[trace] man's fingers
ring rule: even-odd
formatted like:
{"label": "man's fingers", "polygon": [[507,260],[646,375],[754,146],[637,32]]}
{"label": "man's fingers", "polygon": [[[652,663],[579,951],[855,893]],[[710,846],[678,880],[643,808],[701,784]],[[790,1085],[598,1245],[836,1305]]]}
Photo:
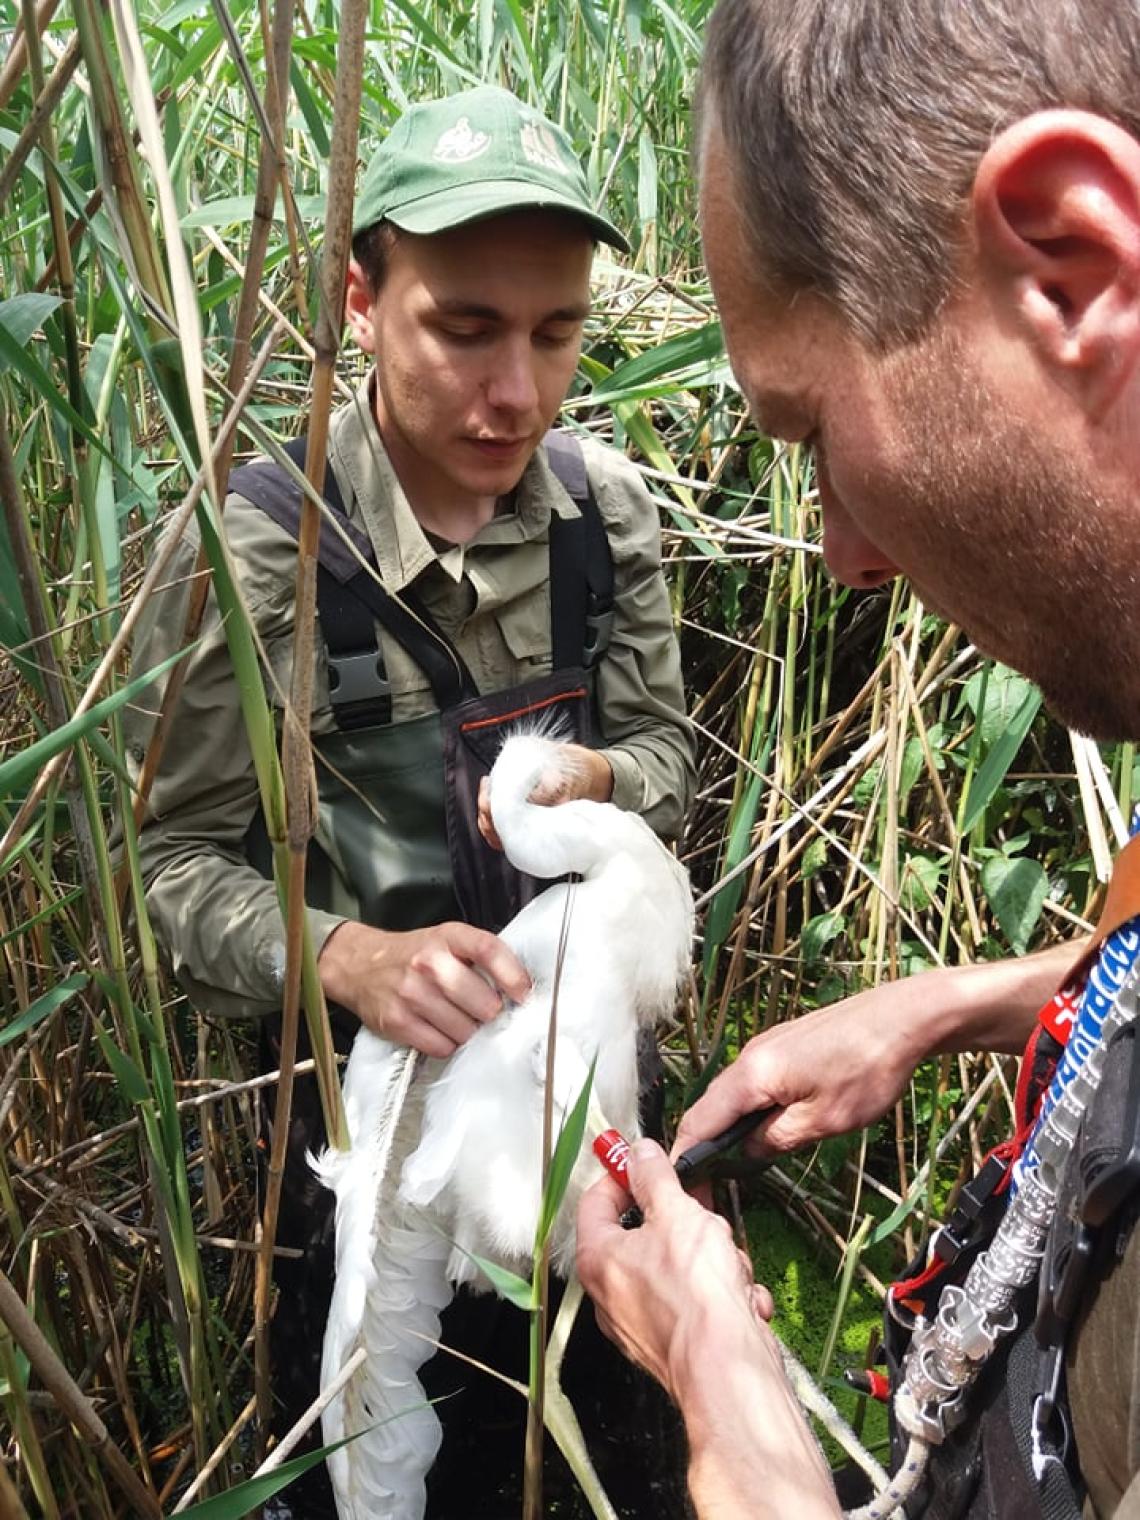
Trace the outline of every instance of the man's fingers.
{"label": "man's fingers", "polygon": [[527,972],[513,952],[496,936],[472,926],[455,923],[448,925],[450,948],[455,955],[484,971],[498,989],[514,1002],[522,1002],[530,993],[531,983]]}
{"label": "man's fingers", "polygon": [[441,1059],[448,1059],[458,1047],[457,1043],[437,1027],[428,1021],[415,1016],[409,1016],[404,1029],[399,1038],[404,1043],[430,1057]]}
{"label": "man's fingers", "polygon": [[[465,1043],[486,1020],[468,1005],[463,1003],[433,981],[413,973],[409,980],[408,994],[405,1000],[409,1015],[431,1025],[456,1046]],[[497,1003],[497,996],[483,982],[480,989]],[[467,972],[475,981],[482,982],[474,973]],[[486,1015],[487,1019],[494,1016],[492,1012]]]}
{"label": "man's fingers", "polygon": [[448,1008],[454,1009],[461,1017],[481,1023],[489,1022],[502,1010],[501,994],[464,960],[458,958],[448,950],[441,950],[435,954],[421,958],[412,966],[406,985],[405,1000],[415,1011],[437,1023],[441,1023]]}
{"label": "man's fingers", "polygon": [[592,1237],[595,1230],[604,1230],[608,1227],[620,1227],[620,1218],[631,1202],[629,1191],[607,1175],[601,1175],[596,1182],[584,1191],[580,1201],[578,1213],[578,1228],[579,1238]]}
{"label": "man's fingers", "polygon": [[[776,1101],[771,1093],[752,1078],[746,1050],[735,1064],[719,1075],[700,1099],[683,1115],[672,1149],[674,1157],[699,1142],[721,1134],[746,1113]],[[752,1144],[747,1148],[758,1150],[757,1139],[767,1132],[762,1126],[751,1138]]]}
{"label": "man's fingers", "polygon": [[631,1205],[629,1192],[608,1176],[604,1175],[582,1193],[577,1212],[577,1271],[584,1288],[592,1296],[599,1293],[607,1264],[611,1261],[614,1238],[624,1233],[620,1222],[622,1213]]}
{"label": "man's fingers", "polygon": [[647,1218],[676,1199],[685,1197],[671,1162],[662,1148],[651,1140],[639,1139],[631,1147],[628,1166],[631,1192]]}
{"label": "man's fingers", "polygon": [[479,785],[477,808],[477,826],[482,837],[488,845],[497,850],[502,851],[502,844],[494,826],[490,804],[490,791],[489,778],[483,777]]}

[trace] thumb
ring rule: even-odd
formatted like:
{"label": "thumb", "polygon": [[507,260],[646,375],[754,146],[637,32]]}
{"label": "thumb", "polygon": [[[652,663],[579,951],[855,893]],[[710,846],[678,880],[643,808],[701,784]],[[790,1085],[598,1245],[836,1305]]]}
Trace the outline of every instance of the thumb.
{"label": "thumb", "polygon": [[647,1218],[667,1207],[678,1198],[686,1197],[672,1165],[663,1149],[653,1141],[642,1138],[632,1144],[629,1155],[628,1172],[631,1193]]}

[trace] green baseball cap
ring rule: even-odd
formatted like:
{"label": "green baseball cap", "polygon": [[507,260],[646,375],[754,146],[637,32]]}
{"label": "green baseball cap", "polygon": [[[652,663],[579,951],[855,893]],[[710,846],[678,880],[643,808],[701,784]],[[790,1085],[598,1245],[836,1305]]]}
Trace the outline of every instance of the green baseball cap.
{"label": "green baseball cap", "polygon": [[565,211],[583,218],[596,238],[628,253],[628,240],[592,206],[584,174],[568,138],[559,127],[503,89],[484,86],[438,100],[416,104],[403,113],[367,166],[355,207],[353,235],[385,220],[408,232],[429,235],[492,216],[525,209]]}

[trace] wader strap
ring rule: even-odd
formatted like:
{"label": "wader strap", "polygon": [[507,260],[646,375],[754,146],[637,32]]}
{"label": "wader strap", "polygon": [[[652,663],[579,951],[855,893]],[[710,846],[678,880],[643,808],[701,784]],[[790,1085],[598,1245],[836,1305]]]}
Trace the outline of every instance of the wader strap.
{"label": "wader strap", "polygon": [[581,446],[575,438],[564,430],[552,429],[544,440],[549,465],[579,510],[580,517],[568,520],[552,513],[549,530],[552,646],[552,669],[564,669],[579,665],[587,671],[595,666],[610,643],[614,615],[612,558],[604,525],[591,488]]}
{"label": "wader strap", "polygon": [[[327,520],[321,520],[318,553],[317,611],[328,654],[330,701],[337,727],[349,731],[391,722],[391,691],[373,623],[378,621],[426,674],[440,712],[478,695],[476,684],[457,650],[410,588],[393,597],[377,579],[371,541],[345,516],[343,499],[331,463],[327,461],[322,489],[328,509],[344,536]],[[544,439],[549,465],[580,511],[578,518],[566,519],[552,513],[549,532],[552,669],[593,668],[610,643],[614,615],[612,558],[606,532],[589,481],[581,446],[572,435],[552,429]],[[233,471],[229,488],[260,508],[294,538],[299,537],[302,497],[294,482],[274,462],[262,460]],[[298,437],[283,447],[299,468],[304,469],[307,440]]]}
{"label": "wader strap", "polygon": [[[331,463],[327,462],[322,489],[329,512],[360,556],[355,555],[329,521],[321,521],[317,587],[317,611],[328,654],[330,701],[338,728],[352,730],[387,723],[391,718],[391,693],[374,626],[378,622],[407,651],[428,677],[436,703],[441,710],[478,694],[474,681],[459,653],[438,627],[415,593],[407,589],[397,598],[385,589],[375,573],[375,557],[370,540],[345,516],[343,501]],[[261,509],[294,538],[299,536],[302,496],[291,479],[276,464],[266,461],[242,467],[231,475],[230,488]],[[306,440],[299,437],[284,446],[299,468],[304,467]]]}

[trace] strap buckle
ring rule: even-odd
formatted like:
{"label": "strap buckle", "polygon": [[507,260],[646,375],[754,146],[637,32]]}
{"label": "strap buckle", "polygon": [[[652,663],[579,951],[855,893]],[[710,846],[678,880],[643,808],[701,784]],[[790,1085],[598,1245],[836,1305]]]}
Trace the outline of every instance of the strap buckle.
{"label": "strap buckle", "polygon": [[1031,1468],[1038,1485],[1044,1484],[1049,1465],[1055,1463],[1065,1466],[1071,1442],[1071,1430],[1065,1410],[1058,1396],[1064,1357],[1062,1346],[1054,1346],[1048,1353],[1046,1362],[1047,1376],[1046,1390],[1038,1394],[1034,1401],[1031,1420]]}
{"label": "strap buckle", "polygon": [[932,1241],[933,1252],[947,1265],[952,1264],[964,1250],[978,1241],[984,1233],[980,1222],[983,1212],[1003,1182],[1009,1170],[1009,1161],[995,1152],[987,1158],[977,1175],[961,1188],[956,1207],[948,1220],[940,1227]]}
{"label": "strap buckle", "polygon": [[585,620],[586,627],[583,651],[583,668],[592,669],[611,643],[615,614],[613,606],[602,610],[589,610]]}
{"label": "strap buckle", "polygon": [[384,669],[379,647],[357,653],[345,655],[329,654],[327,660],[330,697],[334,710],[360,702],[390,700],[391,686]]}

